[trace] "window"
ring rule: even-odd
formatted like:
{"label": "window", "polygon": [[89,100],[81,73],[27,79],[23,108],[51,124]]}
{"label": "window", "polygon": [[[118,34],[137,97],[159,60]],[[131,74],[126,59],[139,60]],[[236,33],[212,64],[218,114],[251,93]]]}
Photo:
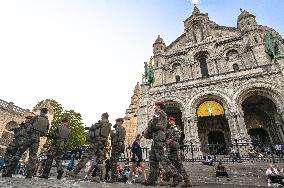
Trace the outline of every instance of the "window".
{"label": "window", "polygon": [[257,35],[256,37],[255,35],[254,39],[257,44],[258,42]]}
{"label": "window", "polygon": [[202,78],[204,78],[209,77],[207,63],[207,57],[205,56],[201,56],[199,59],[200,66]]}
{"label": "window", "polygon": [[176,75],[176,83],[180,82],[180,76]]}
{"label": "window", "polygon": [[231,49],[233,50],[229,50],[226,55],[226,60],[231,61],[239,58],[239,55],[237,50]]}
{"label": "window", "polygon": [[234,72],[238,72],[239,70],[239,65],[235,63],[234,65],[233,63],[233,68]]}

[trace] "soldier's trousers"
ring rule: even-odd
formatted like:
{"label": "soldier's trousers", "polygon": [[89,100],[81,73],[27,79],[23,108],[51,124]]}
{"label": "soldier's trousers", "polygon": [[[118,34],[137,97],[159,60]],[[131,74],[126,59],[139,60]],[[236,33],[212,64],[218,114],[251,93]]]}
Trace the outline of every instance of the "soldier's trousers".
{"label": "soldier's trousers", "polygon": [[63,155],[64,141],[62,141],[56,140],[51,146],[47,152],[46,155],[47,155],[47,159],[44,167],[43,174],[41,175],[48,177],[52,166],[53,160],[55,160],[56,164],[57,172],[63,172],[62,162],[63,161],[59,158]]}
{"label": "soldier's trousers", "polygon": [[[32,176],[35,171],[36,167],[37,159],[37,155],[40,139],[40,134],[35,132],[31,132],[26,136],[21,136],[14,139],[11,145],[8,150],[9,150],[10,152],[6,155],[9,157],[5,161],[6,166],[6,170],[5,174],[10,174],[14,173],[15,170],[18,163],[24,152],[28,149],[29,149],[29,158],[27,166],[27,176]],[[12,152],[10,151],[10,150],[15,150]],[[12,157],[11,154],[15,154]]]}
{"label": "soldier's trousers", "polygon": [[181,159],[179,155],[179,143],[174,141],[175,142],[173,142],[168,146],[169,148],[169,152],[168,157],[171,162],[182,176],[183,176],[185,182],[186,181],[190,181],[190,178],[186,171],[184,167]]}
{"label": "soldier's trousers", "polygon": [[149,155],[150,169],[150,170],[147,182],[156,182],[158,178],[159,174],[159,163],[161,164],[166,173],[169,177],[177,176],[179,174],[177,169],[175,167],[167,157],[164,150],[165,144],[162,142],[153,142],[151,148]]}
{"label": "soldier's trousers", "polygon": [[83,154],[82,158],[81,159],[73,170],[74,174],[78,174],[80,171],[85,165],[85,164],[95,156],[97,161],[97,177],[98,175],[101,179],[103,176],[103,161],[105,157],[105,142],[99,141],[95,141],[95,143],[91,143],[90,145]]}
{"label": "soldier's trousers", "polygon": [[110,159],[111,169],[111,176],[112,180],[116,180],[118,178],[117,167],[117,163],[121,154],[121,149],[119,145],[114,144],[113,146],[112,144],[111,155]]}

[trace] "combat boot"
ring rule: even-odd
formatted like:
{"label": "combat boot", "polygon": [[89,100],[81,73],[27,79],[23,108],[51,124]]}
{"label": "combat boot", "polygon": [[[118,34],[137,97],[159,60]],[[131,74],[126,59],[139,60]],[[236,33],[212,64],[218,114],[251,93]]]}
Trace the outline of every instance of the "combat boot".
{"label": "combat boot", "polygon": [[12,177],[12,171],[11,173],[8,169],[4,169],[2,173],[2,177]]}
{"label": "combat boot", "polygon": [[77,174],[75,174],[72,170],[71,172],[67,172],[66,175],[68,177],[72,178],[76,178]]}
{"label": "combat boot", "polygon": [[12,173],[4,173],[3,171],[2,176],[3,177],[12,177]]}
{"label": "combat boot", "polygon": [[183,187],[193,187],[191,180],[185,180],[184,184],[180,186]]}
{"label": "combat boot", "polygon": [[59,181],[62,177],[64,172],[65,171],[61,170],[59,171],[58,172],[57,178]]}
{"label": "combat boot", "polygon": [[44,175],[40,175],[42,176],[39,176],[39,178],[48,179],[48,176]]}
{"label": "combat boot", "polygon": [[96,176],[97,177],[92,177],[91,180],[93,182],[100,183],[101,182],[100,177]]}
{"label": "combat boot", "polygon": [[145,186],[156,186],[156,183],[154,182],[147,181],[145,182],[140,183]]}
{"label": "combat boot", "polygon": [[183,176],[180,174],[176,175],[173,176],[173,181],[171,185],[169,186],[172,187],[177,187],[182,180],[183,180]]}

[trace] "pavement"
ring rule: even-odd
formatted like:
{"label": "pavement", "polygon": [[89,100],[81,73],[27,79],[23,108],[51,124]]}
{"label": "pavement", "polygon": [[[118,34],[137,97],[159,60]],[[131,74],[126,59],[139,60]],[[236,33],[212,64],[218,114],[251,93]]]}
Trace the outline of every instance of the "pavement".
{"label": "pavement", "polygon": [[[54,177],[50,177],[48,180],[35,177],[30,179],[27,179],[20,175],[16,175],[11,178],[4,178],[0,177],[0,188],[72,188],[92,188],[96,187],[101,188],[128,188],[145,187],[138,183],[129,185],[124,183],[106,183],[104,182],[100,183],[88,182],[82,181],[78,179],[68,179],[64,178],[61,180],[57,180],[55,176]],[[265,186],[261,186],[239,185],[235,185],[228,183],[226,184],[198,184],[194,185],[194,187],[201,188],[235,188],[240,187],[242,188],[263,187]]]}

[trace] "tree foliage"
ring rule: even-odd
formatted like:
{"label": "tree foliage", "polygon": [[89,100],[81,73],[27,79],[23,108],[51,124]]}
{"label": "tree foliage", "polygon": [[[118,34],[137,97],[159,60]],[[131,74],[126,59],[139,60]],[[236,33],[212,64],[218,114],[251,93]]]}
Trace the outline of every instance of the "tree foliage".
{"label": "tree foliage", "polygon": [[[81,146],[85,143],[85,136],[83,123],[81,114],[76,112],[73,110],[64,110],[63,106],[59,103],[53,99],[49,101],[54,111],[54,115],[49,132],[53,131],[56,127],[60,126],[61,124],[62,119],[67,118],[69,121],[69,127],[71,130],[68,142],[65,144],[65,148],[68,149],[73,149],[77,148]],[[39,108],[44,102],[45,101],[41,101],[33,108],[35,109]]]}

